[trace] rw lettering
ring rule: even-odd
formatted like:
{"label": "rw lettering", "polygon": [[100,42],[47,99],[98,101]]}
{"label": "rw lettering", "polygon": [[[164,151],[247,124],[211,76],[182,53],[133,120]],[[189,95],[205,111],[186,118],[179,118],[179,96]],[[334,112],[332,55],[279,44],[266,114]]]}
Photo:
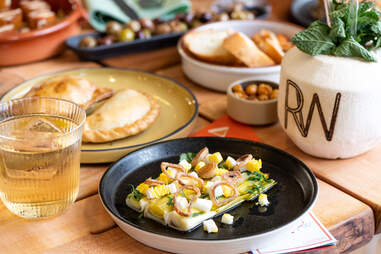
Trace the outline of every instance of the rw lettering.
{"label": "rw lettering", "polygon": [[[303,137],[307,137],[310,127],[312,119],[313,114],[316,108],[318,112],[320,121],[326,137],[327,141],[331,141],[334,133],[335,126],[341,98],[341,93],[337,93],[335,99],[330,122],[329,127],[328,126],[322,110],[322,106],[320,102],[318,94],[314,92],[313,96],[306,119],[306,122],[304,122],[304,117],[302,111],[303,107],[305,103],[302,91],[297,84],[290,80],[287,80],[285,99],[285,114],[284,123],[285,129],[287,129],[288,123],[288,117],[290,113],[292,116],[300,132]],[[296,107],[289,107],[289,95],[290,89],[295,89],[296,95]]]}

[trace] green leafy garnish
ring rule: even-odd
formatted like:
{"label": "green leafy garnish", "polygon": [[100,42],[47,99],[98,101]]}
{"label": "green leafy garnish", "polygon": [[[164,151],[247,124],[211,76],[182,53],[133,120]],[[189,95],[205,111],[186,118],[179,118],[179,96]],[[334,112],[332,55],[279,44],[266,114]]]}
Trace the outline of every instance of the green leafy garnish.
{"label": "green leafy garnish", "polygon": [[191,163],[191,162],[196,155],[195,153],[187,152],[189,153],[184,153],[180,154],[180,161],[185,160],[189,163]]}
{"label": "green leafy garnish", "polygon": [[204,213],[191,213],[193,214],[190,216],[195,217],[202,215]]}
{"label": "green leafy garnish", "polygon": [[216,200],[220,200],[225,198],[225,196],[223,195],[220,196],[216,198]]}
{"label": "green leafy garnish", "polygon": [[374,2],[360,2],[357,15],[357,29],[356,34],[352,34],[351,29],[356,21],[351,16],[349,4],[333,0],[332,7],[332,12],[330,13],[331,27],[324,23],[319,21],[315,21],[305,30],[295,35],[292,40],[295,45],[302,51],[306,53],[314,56],[322,54],[349,57],[357,57],[369,62],[377,60],[371,51],[381,47],[381,26],[380,13],[376,9]]}
{"label": "green leafy garnish", "polygon": [[264,179],[264,176],[259,172],[256,171],[252,172],[252,173],[248,179],[250,181],[260,181]]}
{"label": "green leafy garnish", "polygon": [[226,161],[222,161],[218,164],[218,168],[228,169],[228,167],[225,162]]}
{"label": "green leafy garnish", "polygon": [[132,198],[132,197],[136,199],[137,201],[141,201],[140,200],[144,195],[140,192],[131,184],[128,185],[132,188],[132,189],[131,193],[128,196],[128,198]]}
{"label": "green leafy garnish", "polygon": [[140,219],[144,218],[144,212],[141,212],[139,216],[138,215],[138,219]]}
{"label": "green leafy garnish", "polygon": [[168,199],[169,199],[167,203],[168,206],[173,206],[174,205],[173,201],[173,197],[170,197],[169,195]]}

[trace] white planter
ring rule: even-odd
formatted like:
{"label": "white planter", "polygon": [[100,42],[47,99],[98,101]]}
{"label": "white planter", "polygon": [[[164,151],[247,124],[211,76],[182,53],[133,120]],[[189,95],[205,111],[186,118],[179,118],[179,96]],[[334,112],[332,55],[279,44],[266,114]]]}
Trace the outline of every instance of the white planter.
{"label": "white planter", "polygon": [[[295,144],[306,153],[319,157],[334,159],[339,158],[349,158],[365,152],[376,146],[381,139],[381,50],[377,52],[378,63],[365,62],[357,59],[322,55],[313,57],[300,51],[295,47],[287,53],[282,62],[280,85],[278,100],[278,116],[283,129]],[[321,106],[321,115],[318,111]],[[310,112],[313,112],[312,118]]]}

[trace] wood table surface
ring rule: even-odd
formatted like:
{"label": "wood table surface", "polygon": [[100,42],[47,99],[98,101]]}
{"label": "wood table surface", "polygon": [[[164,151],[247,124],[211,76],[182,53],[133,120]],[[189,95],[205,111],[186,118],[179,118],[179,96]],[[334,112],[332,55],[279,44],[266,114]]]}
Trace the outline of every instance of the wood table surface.
{"label": "wood table surface", "polygon": [[[315,253],[347,253],[369,242],[375,233],[381,231],[380,223],[381,219],[381,167],[380,146],[367,153],[356,158],[344,160],[324,160],[315,158],[305,154],[294,145],[281,129],[279,123],[270,126],[254,128],[258,136],[263,142],[285,150],[299,158],[311,168],[319,179],[319,193],[317,202],[313,210],[316,215],[338,240],[336,249]],[[0,253],[78,253],[82,254],[115,253],[162,253],[162,252],[143,245],[133,239],[123,232],[115,225],[102,206],[97,191],[99,179],[110,164],[100,165],[81,165],[79,196],[73,206],[61,216],[44,220],[30,221],[12,215],[0,202]],[[0,94],[4,93],[21,82],[42,74],[84,67],[110,66],[146,70],[170,77],[182,83],[193,91],[200,105],[200,112],[194,132],[204,127],[226,113],[226,97],[224,93],[219,93],[198,86],[184,76],[175,47],[107,59],[100,63],[80,61],[73,52],[67,50],[59,56],[45,61],[0,69]],[[288,9],[292,0],[272,0],[273,8],[271,19],[285,20],[289,19]],[[195,0],[193,6],[198,9],[208,9],[211,1]]]}

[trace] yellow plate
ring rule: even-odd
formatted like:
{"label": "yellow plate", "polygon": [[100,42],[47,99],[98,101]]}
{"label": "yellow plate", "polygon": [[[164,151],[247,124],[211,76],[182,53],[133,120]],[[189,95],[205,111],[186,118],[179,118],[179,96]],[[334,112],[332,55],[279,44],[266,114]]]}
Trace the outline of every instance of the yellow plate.
{"label": "yellow plate", "polygon": [[116,90],[124,88],[130,88],[145,92],[151,95],[159,101],[161,106],[161,111],[158,118],[148,129],[141,133],[127,138],[111,142],[98,144],[92,144],[86,143],[82,144],[81,163],[102,163],[115,161],[130,152],[134,150],[155,142],[188,136],[192,131],[198,112],[198,104],[196,99],[190,90],[179,83],[173,80],[154,74],[134,70],[110,68],[87,68],[83,69],[72,70],[41,76],[25,82],[10,91],[2,97],[1,101],[5,101],[21,97],[28,92],[30,88],[48,77],[65,75],[80,76],[89,80],[99,87],[107,87]]}

